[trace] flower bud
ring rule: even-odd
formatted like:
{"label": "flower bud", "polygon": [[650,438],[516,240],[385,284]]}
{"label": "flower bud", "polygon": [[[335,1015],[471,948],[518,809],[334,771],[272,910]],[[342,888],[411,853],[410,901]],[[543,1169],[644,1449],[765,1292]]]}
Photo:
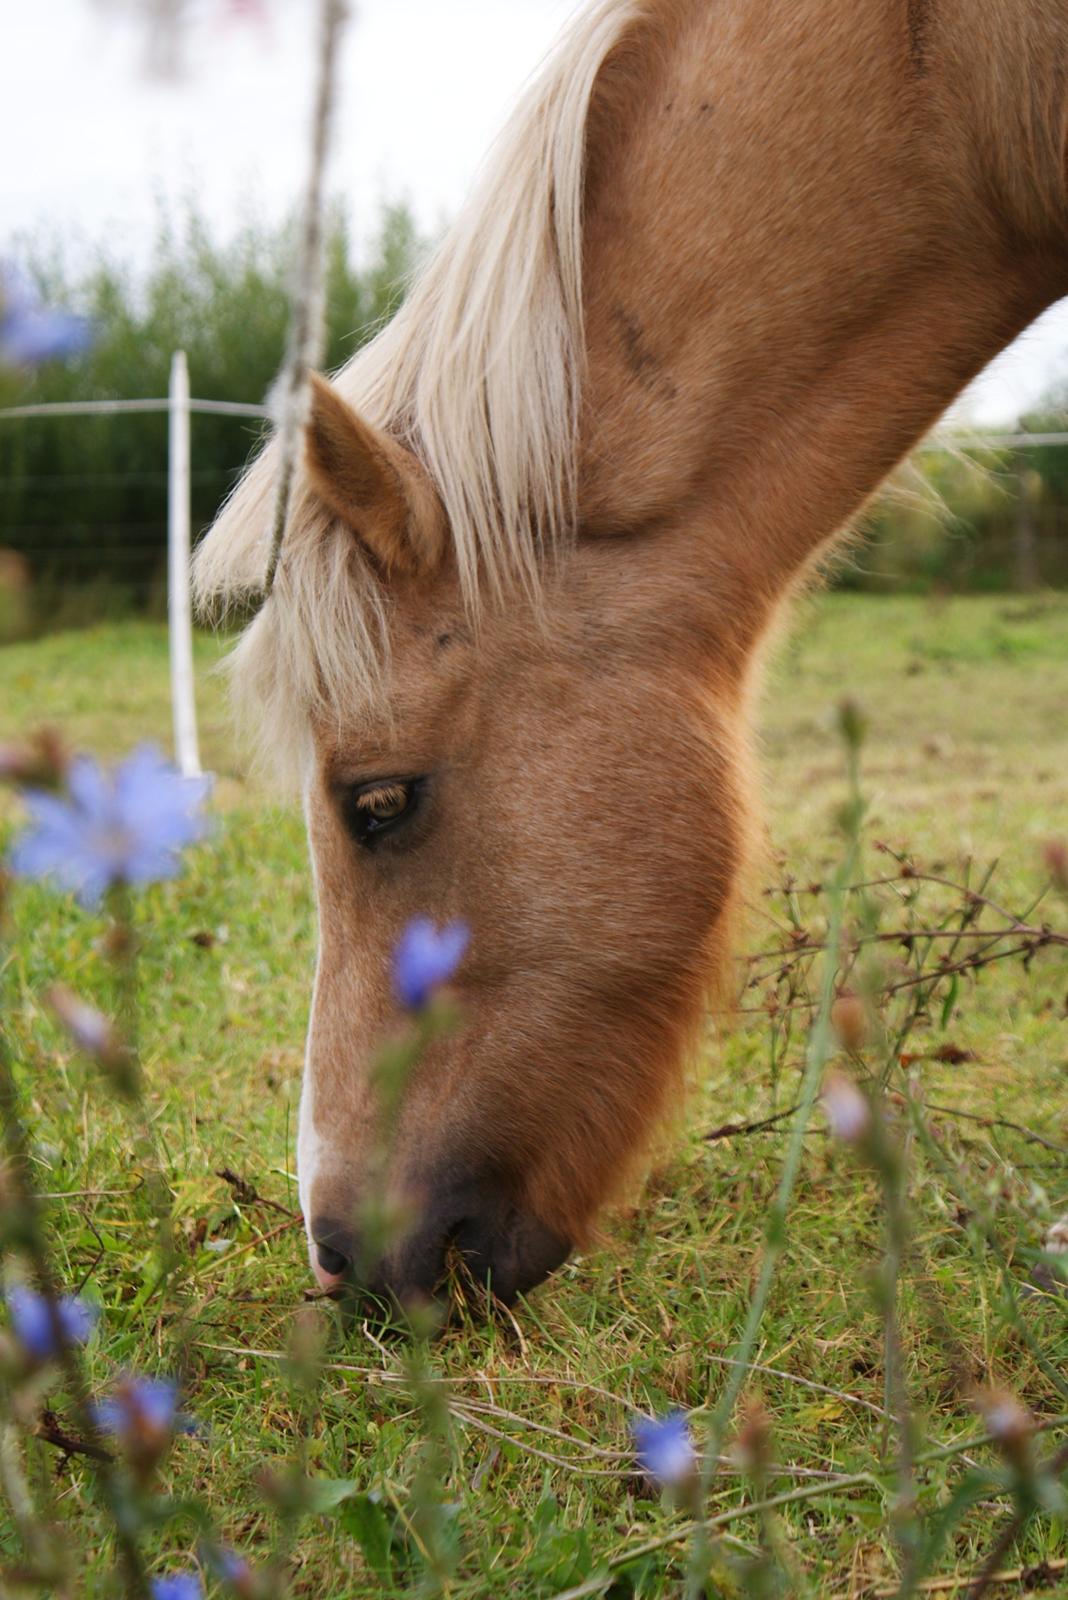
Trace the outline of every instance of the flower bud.
{"label": "flower bud", "polygon": [[135,1094],[137,1082],[136,1065],[126,1044],[110,1019],[81,999],[64,984],[57,983],[50,986],[47,997],[57,1017],[79,1049],[96,1061],[118,1091],[127,1096]]}
{"label": "flower bud", "polygon": [[1025,1469],[1029,1462],[1030,1446],[1035,1430],[1035,1420],[1029,1409],[1010,1391],[1003,1389],[990,1389],[977,1396],[976,1405],[990,1434],[1009,1461],[1018,1469]]}
{"label": "flower bud", "polygon": [[1068,1255],[1068,1216],[1064,1216],[1051,1225],[1047,1232],[1044,1243],[1044,1247],[1047,1252],[1057,1255],[1063,1254]]}
{"label": "flower bud", "polygon": [[859,749],[867,731],[868,719],[860,705],[854,698],[847,696],[840,701],[837,710],[839,732],[850,749],[855,750]]}
{"label": "flower bud", "polygon": [[0,744],[0,780],[35,788],[54,789],[62,784],[70,759],[59,734],[54,729],[43,728],[26,740]]}
{"label": "flower bud", "polygon": [[1055,839],[1047,842],[1043,850],[1043,861],[1055,887],[1064,892],[1068,892],[1068,842],[1062,839]]}
{"label": "flower bud", "polygon": [[870,1020],[868,1010],[861,998],[852,991],[843,990],[832,1004],[830,1018],[832,1026],[843,1048],[851,1053],[856,1053],[868,1042],[870,1035]]}
{"label": "flower bud", "polygon": [[103,1062],[111,1059],[121,1051],[113,1025],[107,1017],[82,1000],[64,984],[56,983],[49,989],[47,997],[53,1009],[75,1043],[83,1052]]}
{"label": "flower bud", "polygon": [[139,1477],[146,1480],[169,1447],[176,1430],[187,1432],[193,1427],[188,1418],[179,1415],[177,1408],[177,1385],[173,1380],[137,1376],[126,1373],[120,1378],[109,1396],[95,1404],[91,1411],[99,1432],[115,1436],[120,1443]]}
{"label": "flower bud", "polygon": [[843,1072],[831,1071],[824,1081],[822,1101],[830,1129],[834,1136],[848,1143],[856,1144],[864,1139],[872,1126],[872,1114],[869,1101],[852,1078]]}
{"label": "flower bud", "polygon": [[760,1473],[766,1470],[770,1457],[770,1419],[763,1405],[758,1401],[751,1401],[747,1406],[743,1415],[742,1424],[734,1443],[732,1454],[740,1468],[751,1473]]}

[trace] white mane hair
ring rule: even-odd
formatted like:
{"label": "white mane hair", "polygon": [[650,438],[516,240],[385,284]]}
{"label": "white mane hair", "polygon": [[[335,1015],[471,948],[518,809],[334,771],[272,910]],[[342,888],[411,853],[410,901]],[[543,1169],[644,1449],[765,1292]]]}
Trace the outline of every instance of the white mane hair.
{"label": "white mane hair", "polygon": [[[445,507],[462,594],[473,621],[487,601],[519,592],[536,601],[544,557],[567,541],[573,525],[578,412],[583,371],[582,246],[586,126],[597,73],[645,0],[598,0],[572,21],[499,136],[472,195],[391,322],[333,377],[340,394],[367,420],[406,443],[425,465]],[[230,657],[233,687],[274,759],[306,745],[310,716],[337,716],[372,699],[380,689],[387,644],[385,592],[350,531],[339,525],[300,477],[293,499],[289,527],[274,590]],[[242,477],[196,554],[194,576],[198,604],[216,612],[249,603],[260,593],[268,556],[278,446],[270,441]]]}

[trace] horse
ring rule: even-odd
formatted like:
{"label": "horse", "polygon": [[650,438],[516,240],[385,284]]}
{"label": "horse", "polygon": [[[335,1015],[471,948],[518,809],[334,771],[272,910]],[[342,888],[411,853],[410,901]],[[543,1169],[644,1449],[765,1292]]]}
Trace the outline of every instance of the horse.
{"label": "horse", "polygon": [[[392,321],[329,381],[315,380],[295,497],[276,585],[232,652],[233,691],[275,765],[300,782],[317,897],[318,953],[299,1117],[299,1186],[313,1270],[324,1289],[339,1292],[362,1263],[357,1219],[375,1183],[408,1219],[360,1281],[401,1301],[435,1294],[452,1251],[507,1304],[595,1236],[598,1217],[632,1185],[677,1093],[707,1009],[722,982],[761,834],[751,728],[764,655],[783,614],[885,478],[968,381],[1068,286],[1068,0],[735,0],[593,0],[574,20],[513,113],[468,201]],[[471,944],[454,982],[464,1024],[429,1047],[391,1113],[386,1170],[376,1163],[375,1047],[399,1025],[389,955],[415,915],[468,924]],[[247,601],[263,584],[278,444],[267,443],[200,546],[195,575],[201,603]]]}

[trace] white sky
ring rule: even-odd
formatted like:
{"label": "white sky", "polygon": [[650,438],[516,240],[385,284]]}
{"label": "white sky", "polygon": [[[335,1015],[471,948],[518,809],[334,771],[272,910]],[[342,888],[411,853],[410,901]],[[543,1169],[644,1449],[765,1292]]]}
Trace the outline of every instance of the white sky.
{"label": "white sky", "polygon": [[[315,0],[259,0],[265,17],[237,20],[238,0],[190,0],[185,71],[168,81],[145,73],[145,31],[131,19],[149,9],[148,0],[0,0],[0,252],[10,250],[12,236],[50,226],[72,242],[106,239],[119,255],[142,257],[163,206],[190,195],[221,230],[248,210],[276,217],[291,209],[302,183],[306,160]],[[455,210],[481,157],[524,81],[548,48],[574,0],[360,0],[345,45],[331,190],[346,198],[357,240],[372,232],[383,200],[407,198],[424,228],[435,229]],[[1060,376],[1068,379],[1068,302],[1063,302],[1002,358],[969,396],[969,414],[989,423],[1006,422]]]}

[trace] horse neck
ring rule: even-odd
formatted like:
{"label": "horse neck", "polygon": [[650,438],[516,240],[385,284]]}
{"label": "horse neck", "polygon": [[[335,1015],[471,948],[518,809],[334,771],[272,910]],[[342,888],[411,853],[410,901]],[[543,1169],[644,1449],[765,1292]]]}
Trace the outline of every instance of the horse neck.
{"label": "horse neck", "polygon": [[[579,510],[588,529],[610,532],[679,526],[700,532],[703,557],[745,594],[775,600],[970,379],[1044,307],[1068,288],[1064,193],[1065,100],[1059,74],[1038,80],[1034,60],[1047,43],[1016,22],[1015,33],[995,42],[986,0],[941,0],[938,27],[918,0],[797,0],[785,5],[723,8],[700,0],[653,0],[603,69],[589,124],[585,254],[587,367],[579,484]],[[998,83],[1009,102],[997,128]]]}

